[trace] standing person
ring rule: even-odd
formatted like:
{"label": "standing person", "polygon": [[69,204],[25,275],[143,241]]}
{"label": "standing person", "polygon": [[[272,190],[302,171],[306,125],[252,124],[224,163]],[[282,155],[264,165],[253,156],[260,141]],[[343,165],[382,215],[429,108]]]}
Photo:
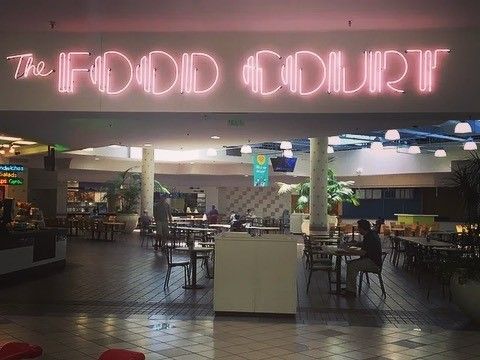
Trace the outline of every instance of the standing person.
{"label": "standing person", "polygon": [[212,207],[210,211],[208,212],[207,217],[209,223],[212,224],[216,224],[218,221],[219,212],[218,211],[215,206],[216,205],[212,205]]}
{"label": "standing person", "polygon": [[172,222],[172,218],[170,206],[167,202],[165,197],[161,195],[158,201],[154,205],[154,216],[156,223],[156,241],[154,247],[155,250],[158,250],[159,245],[162,249],[169,237],[169,222]]}
{"label": "standing person", "polygon": [[347,286],[343,295],[349,297],[355,297],[357,288],[356,282],[357,276],[360,271],[379,271],[382,265],[382,252],[380,239],[377,233],[371,229],[371,225],[369,221],[362,219],[357,222],[359,231],[363,238],[363,243],[354,243],[354,245],[361,246],[359,250],[350,249],[348,254],[359,255],[360,259],[352,260],[347,263]]}
{"label": "standing person", "polygon": [[235,211],[232,210],[229,217],[229,223],[233,223],[231,222],[235,221],[236,217],[236,215]]}

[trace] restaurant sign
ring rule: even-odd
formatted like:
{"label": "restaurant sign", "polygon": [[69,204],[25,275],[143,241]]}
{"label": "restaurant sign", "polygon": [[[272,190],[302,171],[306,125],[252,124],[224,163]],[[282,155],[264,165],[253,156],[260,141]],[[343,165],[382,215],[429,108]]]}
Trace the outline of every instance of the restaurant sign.
{"label": "restaurant sign", "polygon": [[6,186],[4,185],[18,186],[24,184],[24,179],[18,175],[22,173],[26,170],[23,165],[11,164],[0,164],[0,185]]}
{"label": "restaurant sign", "polygon": [[268,155],[258,154],[253,156],[253,185],[256,187],[265,187],[269,186],[269,160]]}
{"label": "restaurant sign", "polygon": [[[21,81],[33,79],[52,79],[57,92],[65,94],[77,94],[85,83],[100,93],[115,96],[134,88],[144,93],[159,97],[174,93],[195,96],[215,92],[223,82],[234,81],[246,91],[257,97],[273,96],[283,93],[304,97],[330,94],[341,96],[389,95],[402,94],[408,91],[424,94],[433,93],[450,49],[440,47],[416,48],[402,48],[373,49],[360,52],[348,52],[335,49],[326,49],[313,51],[300,48],[284,52],[266,48],[253,50],[239,59],[237,69],[227,69],[221,58],[212,53],[187,51],[177,54],[167,49],[154,49],[135,58],[120,49],[110,49],[95,55],[87,49],[79,49],[75,51],[59,50],[55,55],[53,61],[37,56],[34,52],[12,53],[5,58],[11,63],[12,78]],[[225,79],[225,74],[236,74],[235,79]]]}

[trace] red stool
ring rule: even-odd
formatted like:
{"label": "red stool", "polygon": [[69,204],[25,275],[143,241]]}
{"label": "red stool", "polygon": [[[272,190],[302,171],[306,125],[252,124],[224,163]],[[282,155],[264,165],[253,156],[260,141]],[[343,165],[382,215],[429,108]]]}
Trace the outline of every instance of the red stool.
{"label": "red stool", "polygon": [[35,345],[31,345],[27,343],[13,342],[5,344],[0,348],[0,360],[14,360],[33,359],[38,357],[42,355],[43,351],[41,347]]}
{"label": "red stool", "polygon": [[145,360],[145,355],[141,353],[127,350],[119,349],[110,349],[101,354],[99,360]]}

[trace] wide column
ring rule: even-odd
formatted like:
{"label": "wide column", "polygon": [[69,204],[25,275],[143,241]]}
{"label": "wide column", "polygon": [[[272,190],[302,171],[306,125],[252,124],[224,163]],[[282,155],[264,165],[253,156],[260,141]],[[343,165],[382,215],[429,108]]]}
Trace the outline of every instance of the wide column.
{"label": "wide column", "polygon": [[141,208],[142,214],[145,209],[151,217],[153,215],[154,187],[154,175],[155,171],[154,150],[153,148],[143,148],[142,157],[141,189]]}
{"label": "wide column", "polygon": [[328,143],[328,137],[310,138],[310,231],[322,232],[327,233],[328,231],[328,221],[327,210],[328,206],[327,199],[327,187],[328,157],[327,151]]}

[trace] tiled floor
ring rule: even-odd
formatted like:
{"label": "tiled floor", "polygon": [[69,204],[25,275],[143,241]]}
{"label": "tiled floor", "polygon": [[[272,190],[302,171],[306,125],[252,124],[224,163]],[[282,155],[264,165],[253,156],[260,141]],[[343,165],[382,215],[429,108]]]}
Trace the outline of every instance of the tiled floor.
{"label": "tiled floor", "polygon": [[304,266],[299,258],[298,279],[299,310],[296,319],[242,318],[214,318],[212,302],[213,294],[213,282],[201,276],[205,289],[195,291],[182,289],[183,279],[181,269],[173,273],[169,289],[164,291],[165,262],[162,256],[139,246],[138,239],[132,238],[114,243],[96,242],[75,238],[69,242],[68,266],[64,271],[46,277],[38,278],[0,289],[0,344],[14,338],[43,345],[47,353],[46,359],[93,359],[102,351],[109,347],[132,348],[147,353],[147,359],[177,358],[182,359],[222,358],[231,359],[261,359],[265,358],[294,359],[328,358],[335,359],[410,359],[414,358],[457,359],[476,358],[480,352],[480,332],[460,330],[465,329],[476,330],[454,306],[441,296],[438,286],[427,301],[423,283],[418,283],[416,277],[386,263],[384,273],[388,297],[382,299],[376,278],[358,299],[349,300],[328,294],[326,274],[315,273],[310,293],[306,296]]}

